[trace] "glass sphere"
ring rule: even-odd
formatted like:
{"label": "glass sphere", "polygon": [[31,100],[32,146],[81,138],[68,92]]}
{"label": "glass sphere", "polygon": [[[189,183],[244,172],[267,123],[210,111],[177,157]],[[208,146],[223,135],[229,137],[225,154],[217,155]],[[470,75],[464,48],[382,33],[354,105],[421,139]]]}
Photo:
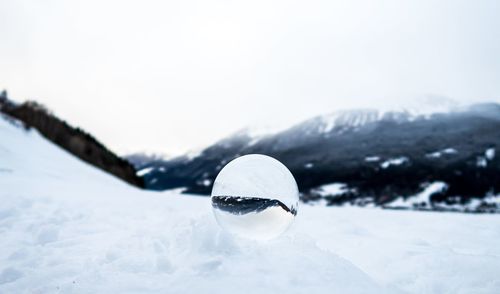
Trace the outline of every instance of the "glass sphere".
{"label": "glass sphere", "polygon": [[296,182],[290,171],[280,162],[272,157],[256,154],[252,154],[239,157],[228,163],[219,173],[214,182],[211,198],[213,210],[217,221],[224,230],[244,238],[260,240],[266,240],[274,238],[285,232],[292,223],[297,213],[299,194]]}

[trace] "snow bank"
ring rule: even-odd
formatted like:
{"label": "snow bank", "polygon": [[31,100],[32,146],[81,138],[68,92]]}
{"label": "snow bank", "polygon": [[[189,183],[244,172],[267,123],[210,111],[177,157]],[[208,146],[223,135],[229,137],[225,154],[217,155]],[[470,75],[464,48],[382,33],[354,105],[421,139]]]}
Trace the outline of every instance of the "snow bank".
{"label": "snow bank", "polygon": [[74,193],[57,196],[2,195],[2,217],[0,228],[3,237],[0,242],[1,254],[0,293],[34,292],[49,293],[55,292],[70,293],[156,293],[160,292],[183,293],[217,292],[222,293],[274,293],[282,291],[289,293],[302,293],[307,290],[316,293],[364,293],[368,290],[387,292],[366,274],[346,260],[328,251],[319,249],[311,238],[303,234],[289,234],[277,240],[265,243],[257,243],[233,238],[222,232],[214,221],[207,199],[172,195],[142,195],[138,192],[115,196],[94,194],[88,197],[84,194]]}

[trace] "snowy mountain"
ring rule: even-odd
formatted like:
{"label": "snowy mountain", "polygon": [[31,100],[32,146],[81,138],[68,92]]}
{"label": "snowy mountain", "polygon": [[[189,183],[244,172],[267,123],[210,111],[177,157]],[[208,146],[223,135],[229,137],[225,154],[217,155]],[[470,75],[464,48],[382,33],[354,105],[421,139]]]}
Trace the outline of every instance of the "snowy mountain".
{"label": "snowy mountain", "polygon": [[[279,238],[264,243],[236,238],[222,231],[215,221],[208,198],[184,196],[175,191],[155,192],[138,189],[80,160],[47,140],[34,129],[27,130],[18,122],[0,115],[0,289],[0,293],[235,293],[440,293],[496,293],[500,291],[499,267],[500,244],[498,215],[444,214],[373,209],[315,207],[306,205],[299,206],[296,219],[291,228]],[[329,189],[332,193],[346,188],[338,185]]]}
{"label": "snowy mountain", "polygon": [[[389,208],[408,208],[442,210],[486,211],[500,211],[496,195],[500,193],[500,160],[496,153],[500,145],[500,104],[489,103],[457,108],[445,112],[427,113],[404,111],[381,112],[376,110],[362,110],[338,112],[331,115],[315,117],[281,132],[255,137],[246,132],[239,132],[210,146],[194,156],[187,156],[166,160],[153,159],[149,161],[134,162],[144,177],[147,189],[163,190],[182,187],[186,193],[209,194],[212,183],[219,170],[228,162],[238,156],[251,153],[259,153],[272,156],[280,160],[291,170],[298,182],[304,201],[319,201],[332,205],[350,204],[383,206]],[[424,201],[416,203],[408,199],[417,197],[436,183],[444,183],[443,189],[433,191]],[[347,187],[339,194],[318,193],[324,185],[341,184]]]}
{"label": "snowy mountain", "polygon": [[0,113],[3,113],[22,122],[26,128],[34,128],[43,136],[52,142],[80,159],[105,171],[137,187],[145,187],[142,178],[136,176],[134,167],[127,161],[115,154],[91,135],[80,128],[71,126],[65,121],[57,117],[42,105],[33,101],[18,103],[11,101],[7,96],[6,90],[0,93]]}

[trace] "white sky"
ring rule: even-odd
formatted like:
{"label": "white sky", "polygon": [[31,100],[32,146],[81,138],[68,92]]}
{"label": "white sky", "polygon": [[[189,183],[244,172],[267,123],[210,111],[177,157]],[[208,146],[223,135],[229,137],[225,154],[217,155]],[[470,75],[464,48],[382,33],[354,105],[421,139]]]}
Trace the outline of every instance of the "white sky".
{"label": "white sky", "polygon": [[216,0],[136,1],[0,0],[0,88],[6,88],[15,100],[35,99],[45,104],[57,114],[74,125],[83,127],[112,149],[122,154],[137,151],[152,151],[170,154],[177,154],[201,147],[249,125],[287,125],[318,114],[355,107],[392,107],[409,103],[430,95],[448,97],[460,103],[483,101],[500,101],[500,1],[375,0],[243,1]]}

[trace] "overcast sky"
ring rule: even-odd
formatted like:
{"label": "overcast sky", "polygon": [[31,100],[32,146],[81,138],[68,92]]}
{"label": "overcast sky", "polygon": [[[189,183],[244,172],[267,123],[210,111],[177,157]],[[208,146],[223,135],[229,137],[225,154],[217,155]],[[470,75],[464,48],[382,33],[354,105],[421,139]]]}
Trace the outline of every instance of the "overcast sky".
{"label": "overcast sky", "polygon": [[362,107],[394,107],[413,103],[427,97],[446,97],[459,103],[483,101],[500,101],[500,1],[375,0],[241,1],[218,0],[136,1],[0,0],[0,88],[7,88],[11,97],[19,101],[34,99],[45,104],[62,118],[89,131],[113,150],[121,154],[144,151],[178,154],[201,147],[249,125],[283,126],[316,115],[342,109]]}

